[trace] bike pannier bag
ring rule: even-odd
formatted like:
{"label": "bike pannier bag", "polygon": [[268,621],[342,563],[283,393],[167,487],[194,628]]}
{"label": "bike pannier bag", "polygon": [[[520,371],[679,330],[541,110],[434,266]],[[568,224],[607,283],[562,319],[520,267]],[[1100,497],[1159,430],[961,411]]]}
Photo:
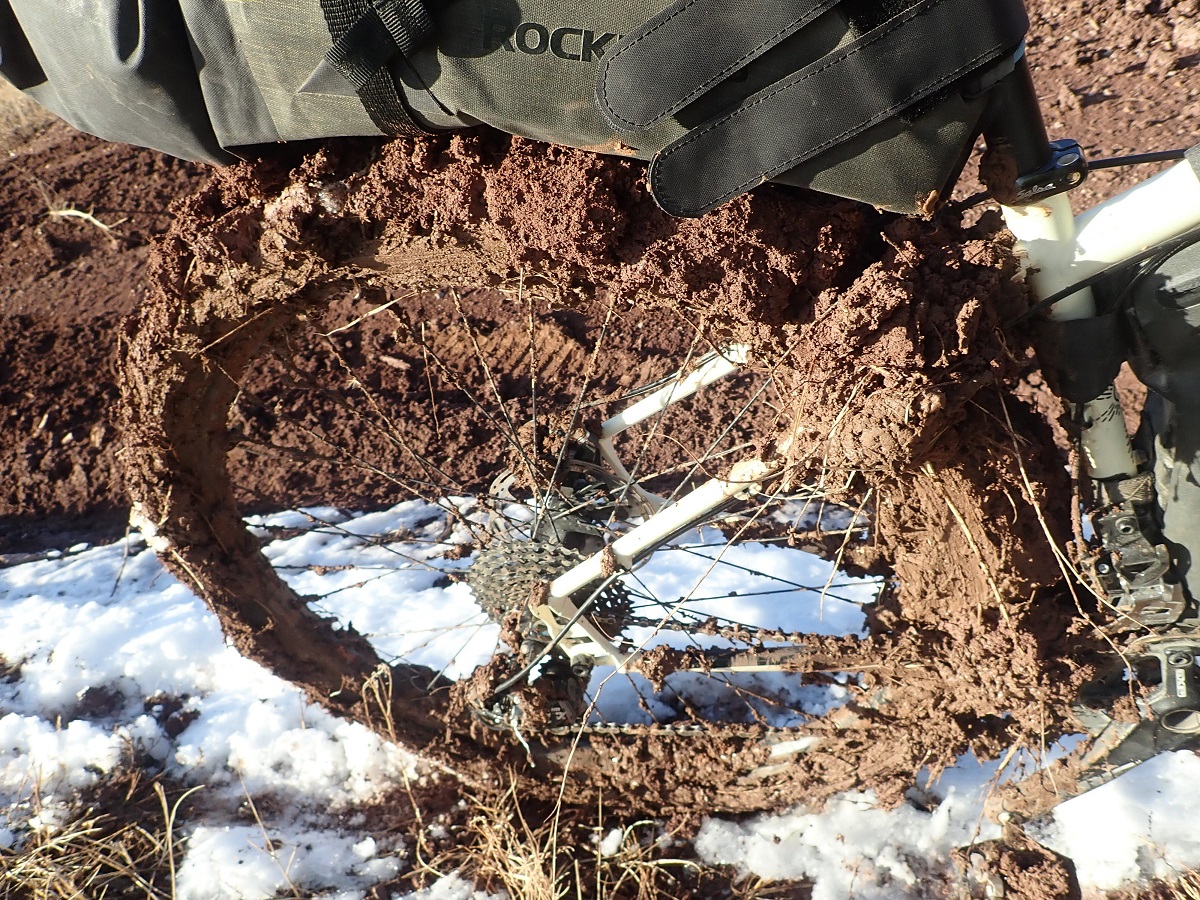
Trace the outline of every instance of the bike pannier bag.
{"label": "bike pannier bag", "polygon": [[905,213],[926,213],[948,194],[974,142],[993,82],[1012,68],[1028,24],[1022,0],[682,0],[381,0],[93,0],[86,16],[69,15],[53,0],[0,0],[0,72],[72,122],[94,133],[218,163],[247,145],[323,137],[441,130],[483,123],[530,138],[650,160],[649,180],[656,200],[672,215],[699,215],[767,180],[801,185]]}

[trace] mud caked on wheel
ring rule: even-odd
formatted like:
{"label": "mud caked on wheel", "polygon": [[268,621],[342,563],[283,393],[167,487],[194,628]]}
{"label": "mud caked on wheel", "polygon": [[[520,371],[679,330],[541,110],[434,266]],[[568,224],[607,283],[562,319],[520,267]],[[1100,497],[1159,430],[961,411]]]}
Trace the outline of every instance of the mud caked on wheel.
{"label": "mud caked on wheel", "polygon": [[[296,204],[322,202],[293,188],[264,207],[229,208],[216,221],[251,232],[267,251],[230,268],[230,247],[189,255],[186,292],[159,291],[130,330],[124,375],[131,480],[139,523],[173,570],[209,601],[239,649],[306,688],[313,699],[374,727],[386,715],[398,737],[448,757],[462,752],[473,721],[508,729],[506,754],[520,764],[530,744],[594,743],[686,740],[763,748],[697,778],[723,794],[729,809],[763,805],[759,783],[740,796],[735,781],[756,769],[771,745],[855,696],[855,679],[836,664],[861,655],[858,638],[827,637],[815,654],[807,632],[861,631],[863,605],[877,596],[879,579],[849,579],[787,545],[789,536],[818,522],[817,495],[772,484],[732,489],[705,514],[684,518],[625,563],[576,590],[575,623],[540,602],[554,580],[605,554],[621,538],[749,452],[749,440],[773,431],[780,403],[769,376],[732,374],[737,367],[705,335],[689,334],[670,353],[648,354],[621,346],[602,322],[571,328],[579,313],[535,314],[536,294],[522,300],[515,325],[495,319],[504,292],[428,295],[404,308],[360,286],[302,240],[291,238]],[[387,608],[407,586],[447,585],[458,603],[426,626],[403,605]],[[473,696],[473,715],[455,718],[445,685],[455,679],[490,685]],[[610,407],[638,423],[590,436],[604,393]],[[621,390],[630,368],[645,373],[645,387]],[[494,656],[495,678],[471,672]],[[848,513],[838,524],[846,537],[858,526]],[[721,379],[698,404],[687,395]],[[390,697],[373,689],[385,669]],[[582,753],[574,764],[585,782],[589,768]],[[600,652],[588,632],[625,659]],[[447,725],[457,737],[439,751]]]}
{"label": "mud caked on wheel", "polygon": [[[186,204],[155,261],[153,291],[129,329],[123,378],[127,471],[139,522],[170,568],[209,601],[238,649],[302,686],[314,701],[443,758],[457,769],[513,765],[550,789],[549,770],[528,758],[563,760],[567,797],[583,798],[603,783],[606,807],[752,810],[868,785],[898,801],[921,766],[973,749],[983,756],[1063,726],[1078,667],[1060,642],[1073,612],[1048,602],[1061,575],[1033,512],[1065,476],[1052,459],[1038,471],[1004,421],[1045,439],[1033,415],[1006,399],[1002,389],[1024,369],[993,318],[1003,303],[1016,303],[1002,252],[942,232],[893,229],[888,266],[853,266],[847,244],[865,239],[861,210],[798,207],[794,195],[762,191],[699,223],[667,219],[654,211],[628,165],[507,140],[498,148],[458,139],[393,142],[375,162],[315,154],[286,175],[267,166],[226,174]],[[524,223],[547,214],[528,185],[570,163],[585,173],[581,209],[621,202],[657,229],[580,264],[595,219],[580,218],[569,250],[520,250]],[[637,278],[662,292],[630,307],[607,287]],[[433,159],[456,175],[439,180],[398,171]],[[753,305],[781,284],[794,293],[786,303]],[[815,549],[858,572],[853,578],[799,548]],[[745,242],[737,267],[715,239]],[[738,270],[710,290],[704,273]],[[671,761],[681,752],[697,763],[683,772]],[[504,178],[527,186],[504,194]]]}
{"label": "mud caked on wheel", "polygon": [[[224,518],[182,513],[196,492],[179,493],[180,470],[165,481],[172,518],[140,506],[143,523],[188,521],[187,534],[167,550],[235,634],[246,631],[242,609],[273,621],[272,606],[307,617],[311,635],[329,635],[326,666],[342,674],[345,685],[328,692],[342,712],[370,723],[380,718],[363,689],[385,659],[406,696],[396,696],[391,715],[400,739],[423,735],[432,753],[448,720],[457,754],[473,729],[479,740],[508,746],[506,753],[519,763],[528,755],[552,760],[556,748],[584,738],[573,764],[581,780],[594,776],[601,757],[611,766],[613,750],[588,756],[587,748],[613,741],[628,753],[639,741],[687,741],[689,750],[704,755],[703,745],[759,747],[760,753],[726,755],[726,770],[701,773],[728,809],[753,808],[766,802],[759,781],[742,790],[736,781],[755,772],[773,782],[787,781],[782,770],[765,773],[772,747],[800,749],[802,729],[856,694],[853,676],[837,664],[862,659],[858,638],[832,637],[849,626],[860,632],[861,604],[873,601],[882,582],[848,578],[787,545],[789,536],[816,522],[819,499],[805,490],[780,491],[778,477],[738,499],[751,485],[735,485],[708,513],[684,517],[627,561],[627,567],[600,572],[566,598],[575,599],[574,615],[549,605],[550,585],[593,560],[603,569],[610,565],[606,553],[655,515],[656,508],[690,496],[710,472],[721,472],[729,447],[743,443],[751,412],[721,425],[735,439],[664,460],[645,451],[669,421],[662,392],[679,392],[681,379],[669,377],[626,407],[649,399],[658,409],[628,444],[641,452],[621,472],[605,466],[593,442],[548,442],[557,448],[533,461],[517,436],[530,430],[503,398],[467,387],[472,378],[488,383],[489,357],[477,324],[464,325],[461,340],[478,348],[477,371],[439,370],[436,364],[424,374],[452,383],[473,409],[494,407],[484,421],[502,422],[506,415],[523,424],[510,432],[491,435],[479,452],[504,464],[505,456],[519,460],[470,496],[458,481],[435,482],[429,475],[447,464],[404,434],[402,401],[374,392],[384,351],[370,343],[381,338],[346,326],[370,309],[358,306],[333,320],[316,306],[263,340],[254,359],[220,395],[225,413],[209,411],[207,421],[229,423],[216,445],[229,447],[229,462],[214,457],[196,478],[210,488],[221,483]],[[251,518],[240,544],[196,531],[196,523],[224,522],[234,531],[237,512],[264,480],[238,483],[259,460],[278,472],[290,463],[310,473],[314,466],[381,476],[389,513],[376,514],[389,525],[379,532],[363,527],[370,518],[323,506]],[[431,625],[414,622],[404,607],[386,611],[400,584],[420,573],[470,589],[473,596]],[[384,627],[367,633],[380,658],[342,671],[339,641],[364,641],[350,630],[336,630],[313,609],[342,610],[369,601]],[[212,400],[213,382],[231,378],[228,359],[169,380]],[[385,467],[372,457],[372,443],[404,444],[413,457]],[[443,348],[390,345],[394,358],[445,358]],[[257,657],[279,671],[300,638]],[[352,416],[352,428],[364,430],[334,439],[330,410]],[[271,591],[244,592],[249,571],[262,581],[274,576]],[[721,358],[694,353],[684,378]],[[226,353],[235,353],[248,327],[217,344]],[[463,678],[460,701],[449,701],[444,685]],[[573,397],[558,415],[581,417],[582,404]],[[344,549],[334,565],[323,562],[332,544]],[[358,561],[357,583],[347,587],[345,574]],[[289,670],[301,684],[320,673]],[[530,420],[550,434],[552,416]],[[856,527],[851,514],[842,514],[842,531]],[[358,358],[355,366],[344,344],[347,335]],[[810,645],[812,631],[832,635]],[[763,379],[749,392],[767,395]]]}

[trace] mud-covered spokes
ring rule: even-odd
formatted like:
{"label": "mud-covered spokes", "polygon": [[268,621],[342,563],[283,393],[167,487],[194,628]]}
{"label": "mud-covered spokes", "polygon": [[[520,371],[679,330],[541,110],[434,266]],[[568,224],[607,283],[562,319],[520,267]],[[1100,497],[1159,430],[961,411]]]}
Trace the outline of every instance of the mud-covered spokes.
{"label": "mud-covered spokes", "polygon": [[[719,533],[712,527],[696,529],[695,542],[711,549],[705,553],[678,539],[658,549],[625,577],[633,601],[625,621],[605,623],[623,634],[624,658],[610,660],[627,682],[625,706],[636,695],[640,714],[654,723],[720,720],[774,726],[794,726],[848,699],[847,679],[832,673],[815,679],[798,675],[809,670],[808,635],[858,634],[864,625],[859,606],[874,599],[879,585],[861,582],[851,589],[858,596],[832,599],[823,587],[805,585],[796,579],[815,576],[823,564],[804,553],[738,540],[737,529],[746,531],[781,499],[778,493],[760,498],[751,515],[722,524],[734,534],[723,543],[712,540]],[[622,705],[621,691],[612,689],[612,675],[606,672],[593,694],[594,715],[607,722]],[[651,692],[645,678],[657,688]]]}
{"label": "mud-covered spokes", "polygon": [[[353,519],[335,510],[306,512],[309,533],[266,548],[282,575],[316,602],[369,635],[387,659],[425,664],[439,674],[461,679],[495,653],[512,654],[520,642],[481,612],[463,583],[472,554],[501,542],[555,541],[586,557],[630,533],[660,506],[687,496],[700,481],[723,473],[774,427],[779,405],[771,370],[725,376],[744,360],[743,350],[712,346],[695,334],[682,358],[655,362],[610,356],[606,336],[629,322],[609,309],[599,326],[577,339],[559,320],[536,313],[533,298],[518,285],[514,315],[507,321],[480,315],[471,293],[447,299],[440,317],[410,318],[398,304],[367,317],[360,306],[336,309],[307,336],[293,334],[268,357],[267,365],[288,377],[288,390],[269,396],[248,377],[234,410],[243,452],[297,467],[322,466],[368,498],[331,499],[343,508],[396,506],[392,522],[384,512]],[[650,546],[621,581],[628,600],[622,609],[598,608],[587,621],[645,662],[618,674],[598,665],[586,693],[592,723],[730,722],[793,726],[845,699],[854,686],[846,676],[778,671],[805,668],[802,635],[860,634],[863,620],[860,606],[878,594],[879,582],[836,579],[828,565],[784,545],[792,532],[819,524],[810,508],[820,497],[802,488],[783,492],[775,488],[723,504]],[[436,590],[453,597],[436,621],[406,623],[404,592]],[[465,460],[418,450],[437,446],[436,434],[450,432],[456,445],[468,429],[478,437],[478,459]],[[634,427],[605,429],[596,413],[618,414],[639,408]],[[335,546],[362,560],[352,569],[328,563]],[[500,489],[493,474],[505,468],[512,474]],[[510,602],[515,611],[530,600],[526,590]],[[305,563],[297,541],[318,558]],[[373,533],[373,520],[393,526]],[[536,619],[525,615],[525,637]],[[699,397],[679,401],[698,386]]]}

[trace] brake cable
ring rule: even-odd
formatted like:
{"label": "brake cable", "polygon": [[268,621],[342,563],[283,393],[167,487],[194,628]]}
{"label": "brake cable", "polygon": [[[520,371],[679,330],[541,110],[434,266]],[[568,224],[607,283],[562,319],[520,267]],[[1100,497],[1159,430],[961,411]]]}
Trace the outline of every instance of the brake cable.
{"label": "brake cable", "polygon": [[[1088,161],[1087,165],[1088,171],[1156,163],[1180,161],[1186,158],[1187,149],[1174,149],[1140,154],[1131,154]],[[984,190],[957,201],[948,202],[946,209],[961,213],[975,207],[992,198],[991,191]]]}

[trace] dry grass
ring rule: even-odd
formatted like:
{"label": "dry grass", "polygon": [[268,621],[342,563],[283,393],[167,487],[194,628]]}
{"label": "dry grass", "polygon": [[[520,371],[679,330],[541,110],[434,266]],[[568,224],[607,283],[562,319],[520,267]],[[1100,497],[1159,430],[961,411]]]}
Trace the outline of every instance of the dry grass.
{"label": "dry grass", "polygon": [[114,229],[128,220],[124,217],[111,223],[106,223],[97,218],[91,210],[81,210],[73,204],[66,202],[58,195],[52,191],[41,181],[34,179],[32,184],[46,208],[46,217],[52,220],[76,220],[96,228],[104,233],[116,245],[123,236]]}
{"label": "dry grass", "polygon": [[1200,900],[1200,871],[1194,870],[1182,874],[1180,878],[1169,882],[1157,881],[1144,888],[1125,891],[1117,891],[1110,895],[1110,900]]}
{"label": "dry grass", "polygon": [[732,870],[705,865],[690,855],[690,844],[678,840],[657,821],[647,820],[630,823],[606,822],[601,809],[587,816],[576,810],[555,814],[552,809],[521,803],[514,785],[504,794],[491,798],[470,797],[471,808],[456,836],[456,845],[430,856],[421,851],[427,847],[420,840],[413,871],[404,877],[407,884],[418,888],[455,871],[474,881],[479,889],[493,892],[502,889],[513,900],[675,900],[699,897],[724,897],[730,900],[760,900],[810,897],[808,885],[775,883],[755,878],[737,880]]}
{"label": "dry grass", "polygon": [[1169,892],[1165,896],[1173,900],[1200,900],[1200,872],[1194,871],[1188,873],[1179,881],[1169,886]]}
{"label": "dry grass", "polygon": [[8,82],[0,78],[0,154],[8,155],[44,126],[54,121],[54,116],[42,107],[19,91]]}
{"label": "dry grass", "polygon": [[180,852],[174,835],[179,809],[188,794],[176,794],[173,800],[161,784],[133,766],[108,779],[62,821],[56,821],[55,811],[45,806],[36,790],[24,811],[28,828],[18,830],[18,843],[11,850],[0,850],[0,899],[5,900],[103,900],[107,898],[162,900],[174,897],[175,866]]}
{"label": "dry grass", "polygon": [[[677,900],[716,896],[730,900],[808,900],[808,885],[770,882],[753,877],[739,881],[731,869],[707,866],[692,857],[689,843],[678,841],[655,820],[621,823],[606,820],[603,810],[554,813],[553,807],[520,802],[515,787],[489,799],[469,798],[470,807],[455,814],[451,837],[434,848],[425,836],[427,829],[413,797],[414,818],[407,827],[393,821],[373,831],[400,835],[414,850],[411,869],[395,880],[368,890],[368,898],[390,898],[456,873],[486,892],[505,891],[512,900]],[[175,876],[182,854],[178,832],[180,814],[193,792],[166,785],[132,764],[110,776],[66,815],[42,800],[37,790],[19,813],[27,826],[18,829],[18,842],[12,850],[0,850],[0,900],[174,900]],[[287,878],[288,861],[277,858],[285,886],[276,897],[297,900],[312,894]],[[252,798],[246,793],[247,806],[263,833],[263,852],[274,858],[277,850]]]}

